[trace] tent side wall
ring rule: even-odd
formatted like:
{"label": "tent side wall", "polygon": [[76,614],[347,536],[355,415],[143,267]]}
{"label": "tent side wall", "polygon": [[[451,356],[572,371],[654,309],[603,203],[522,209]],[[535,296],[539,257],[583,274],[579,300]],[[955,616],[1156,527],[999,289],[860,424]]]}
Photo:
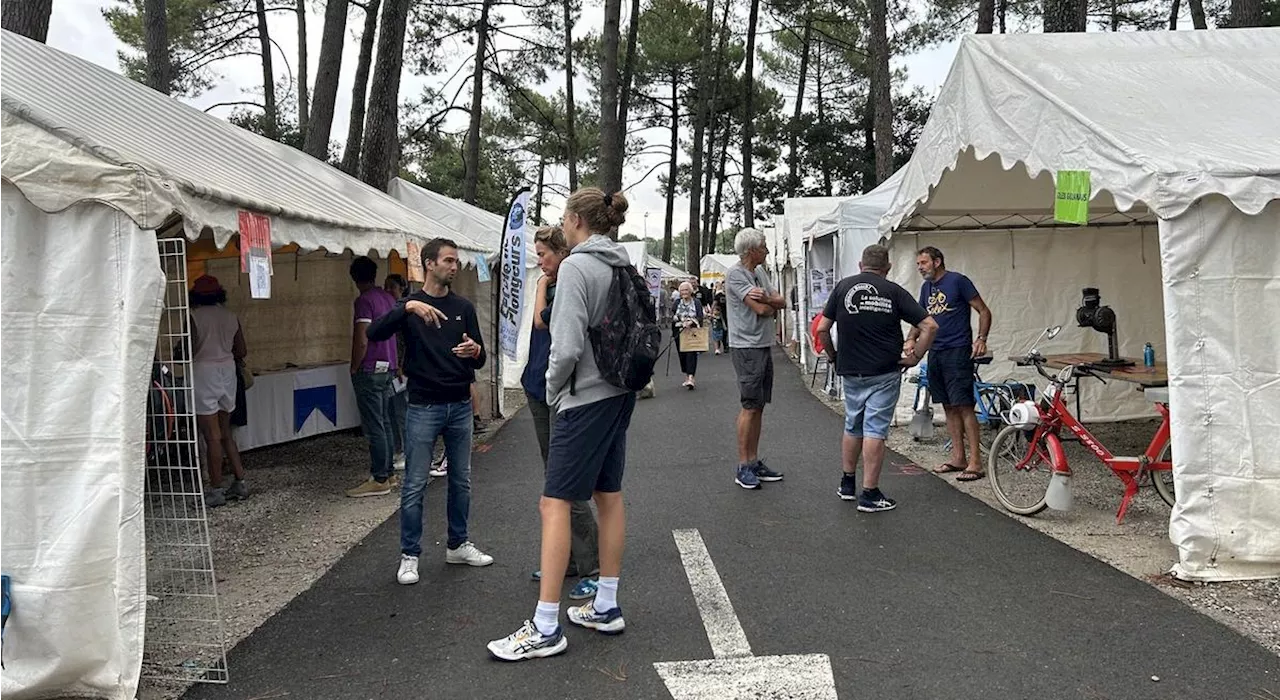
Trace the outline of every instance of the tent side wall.
{"label": "tent side wall", "polygon": [[154,232],[142,231],[124,215],[102,204],[84,203],[51,215],[42,212],[6,180],[3,184],[3,356],[6,364],[1,455],[4,572],[12,577],[13,613],[7,624],[2,692],[5,698],[72,696],[131,699],[137,690],[142,659],[146,604],[143,513],[145,409],[164,286]]}
{"label": "tent side wall", "polygon": [[[1083,287],[1099,287],[1104,304],[1112,307],[1117,314],[1121,355],[1141,359],[1144,342],[1152,342],[1160,361],[1166,358],[1161,268],[1158,235],[1154,226],[1133,225],[1127,227],[968,232],[900,233],[890,238],[892,269],[889,277],[917,297],[923,283],[915,268],[916,250],[931,245],[943,251],[947,269],[968,275],[992,311],[993,320],[988,345],[995,361],[980,370],[985,381],[1003,381],[1007,379],[1034,383],[1039,391],[1045,382],[1032,370],[1017,367],[1008,357],[1025,351],[1045,327],[1061,324],[1064,330],[1055,340],[1040,344],[1041,353],[1106,352],[1106,336],[1092,329],[1076,326],[1075,317]],[[1154,410],[1132,383],[1113,381],[1105,384],[1089,380],[1081,382],[1082,421],[1089,422],[1158,417]],[[896,413],[899,420],[910,420],[913,391],[903,390]],[[976,334],[977,314],[972,314],[972,323]]]}
{"label": "tent side wall", "polygon": [[1165,271],[1164,297],[1168,315],[1168,344],[1184,349],[1170,358],[1172,441],[1177,502],[1171,515],[1170,538],[1181,554],[1174,572],[1182,578],[1211,581],[1280,576],[1280,416],[1280,326],[1274,322],[1276,302],[1280,302],[1280,200],[1273,201],[1260,215],[1244,215],[1222,196],[1203,199],[1180,217],[1160,223],[1160,237]]}

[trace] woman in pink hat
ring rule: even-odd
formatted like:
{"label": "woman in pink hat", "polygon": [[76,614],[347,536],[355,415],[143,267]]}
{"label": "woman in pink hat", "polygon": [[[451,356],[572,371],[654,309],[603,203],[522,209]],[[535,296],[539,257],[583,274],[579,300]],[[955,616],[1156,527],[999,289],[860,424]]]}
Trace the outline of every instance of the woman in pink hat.
{"label": "woman in pink hat", "polygon": [[[192,344],[193,389],[198,428],[205,443],[209,479],[205,491],[206,507],[224,506],[228,498],[244,499],[248,494],[241,458],[232,431],[230,415],[236,408],[237,362],[243,361],[247,351],[240,323],[236,315],[225,307],[226,291],[214,276],[204,275],[196,279],[189,293]],[[229,485],[223,482],[222,468],[224,457],[230,462],[235,479]]]}

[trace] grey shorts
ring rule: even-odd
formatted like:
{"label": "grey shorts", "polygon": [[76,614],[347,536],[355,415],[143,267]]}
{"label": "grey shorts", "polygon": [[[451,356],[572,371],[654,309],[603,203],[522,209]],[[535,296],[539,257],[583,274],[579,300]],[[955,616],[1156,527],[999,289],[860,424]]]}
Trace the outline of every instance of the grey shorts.
{"label": "grey shorts", "polygon": [[731,348],[731,355],[738,382],[742,407],[749,410],[759,410],[771,402],[774,374],[771,348]]}

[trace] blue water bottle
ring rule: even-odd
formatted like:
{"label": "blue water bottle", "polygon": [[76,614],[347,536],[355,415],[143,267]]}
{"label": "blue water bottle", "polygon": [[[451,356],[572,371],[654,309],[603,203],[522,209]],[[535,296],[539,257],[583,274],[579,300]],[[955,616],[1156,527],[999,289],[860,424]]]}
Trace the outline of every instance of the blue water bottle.
{"label": "blue water bottle", "polygon": [[1144,351],[1144,365],[1149,368],[1155,367],[1155,352],[1152,344],[1149,342],[1145,344]]}

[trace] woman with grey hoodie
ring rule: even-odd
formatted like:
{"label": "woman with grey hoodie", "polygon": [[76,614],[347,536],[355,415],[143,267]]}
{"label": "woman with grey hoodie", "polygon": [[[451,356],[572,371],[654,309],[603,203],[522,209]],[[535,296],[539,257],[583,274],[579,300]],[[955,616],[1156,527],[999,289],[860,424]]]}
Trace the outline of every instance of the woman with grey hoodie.
{"label": "woman with grey hoodie", "polygon": [[614,268],[632,266],[627,251],[610,237],[624,221],[628,203],[621,193],[608,195],[598,188],[583,188],[572,194],[566,202],[562,228],[571,251],[558,269],[555,308],[550,321],[551,345],[546,380],[547,403],[558,413],[549,448],[544,493],[540,502],[542,530],[540,598],[534,616],[508,637],[491,641],[487,649],[498,659],[512,661],[553,656],[568,649],[559,621],[560,598],[571,547],[571,502],[593,498],[597,506],[600,575],[595,600],[566,611],[569,622],[607,634],[620,634],[626,627],[616,598],[625,536],[625,516],[621,488],[625,463],[626,437],[637,394],[606,382],[597,368],[587,329],[600,324],[605,314]]}

